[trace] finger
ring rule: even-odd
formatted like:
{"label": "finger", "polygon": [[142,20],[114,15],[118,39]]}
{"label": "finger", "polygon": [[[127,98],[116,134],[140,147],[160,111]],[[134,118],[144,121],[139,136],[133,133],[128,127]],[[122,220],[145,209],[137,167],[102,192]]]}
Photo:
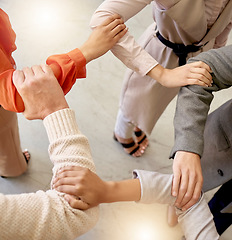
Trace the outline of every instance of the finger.
{"label": "finger", "polygon": [[190,77],[193,78],[198,78],[200,80],[204,81],[210,85],[212,82],[212,77],[210,73],[206,70],[202,68],[191,68],[190,73],[191,71],[191,73]]}
{"label": "finger", "polygon": [[193,175],[192,178],[190,175],[189,182],[187,187],[187,191],[182,200],[180,203],[180,208],[181,208],[185,205],[192,199],[193,195],[196,185],[196,179]]}
{"label": "finger", "polygon": [[63,185],[74,185],[78,182],[78,178],[76,176],[78,175],[74,175],[74,177],[67,177],[61,178],[56,181],[53,181],[53,187],[57,187]]}
{"label": "finger", "polygon": [[206,84],[207,86],[211,86],[212,82],[212,79],[211,78],[207,78],[205,75],[198,72],[192,72],[189,77],[189,78],[198,80]]}
{"label": "finger", "polygon": [[115,19],[121,19],[121,16],[119,14],[115,14],[110,16],[106,19],[106,20],[102,22],[103,23],[98,26],[106,26],[113,22]]}
{"label": "finger", "polygon": [[60,186],[54,188],[54,189],[59,192],[68,194],[76,196],[81,195],[82,191],[78,190],[80,189],[75,186],[67,185],[62,185]]}
{"label": "finger", "polygon": [[25,80],[25,76],[23,72],[24,71],[18,70],[17,70],[13,72],[12,78],[13,82],[16,87],[16,88],[23,84]]}
{"label": "finger", "polygon": [[67,166],[63,167],[57,171],[57,174],[60,174],[67,171],[79,171],[84,169],[84,167],[76,166]]}
{"label": "finger", "polygon": [[122,19],[120,18],[121,19],[116,19],[112,22],[109,24],[108,25],[107,27],[106,25],[106,29],[111,30],[111,31],[117,27],[117,26],[124,25],[124,23]]}
{"label": "finger", "polygon": [[34,73],[31,68],[27,67],[24,67],[26,68],[22,68],[24,69],[22,70],[25,76],[25,78],[29,78],[34,77]]}
{"label": "finger", "polygon": [[45,64],[41,64],[40,66],[44,73],[53,74],[53,72],[51,68],[47,65]]}
{"label": "finger", "polygon": [[56,182],[61,180],[62,179],[68,178],[69,177],[78,178],[78,177],[83,175],[80,174],[81,170],[77,171],[79,170],[72,170],[70,171],[64,171],[59,173],[54,177],[53,182]]}
{"label": "finger", "polygon": [[36,65],[35,65],[31,67],[32,72],[33,70],[34,75],[40,75],[44,73],[44,72],[41,67],[42,66]]}
{"label": "finger", "polygon": [[212,73],[212,71],[209,65],[201,61],[198,61],[190,64],[194,65],[193,66],[206,69],[208,72]]}
{"label": "finger", "polygon": [[122,38],[128,31],[128,28],[123,29],[121,32],[120,32],[114,37],[116,42],[118,42],[118,40]]}
{"label": "finger", "polygon": [[190,69],[190,72],[195,73],[201,74],[207,78],[212,81],[212,76],[209,70],[208,70],[204,68],[198,67],[194,67]]}
{"label": "finger", "polygon": [[180,183],[179,190],[175,204],[175,206],[179,208],[181,207],[181,203],[184,196],[186,194],[189,180],[188,179],[188,175],[186,174],[182,174]]}
{"label": "finger", "polygon": [[183,211],[185,211],[191,207],[198,202],[201,196],[202,186],[202,184],[201,183],[197,183],[193,194],[191,200],[185,204],[182,208]]}
{"label": "finger", "polygon": [[187,81],[187,85],[197,85],[205,87],[209,87],[206,83],[194,78],[188,78]]}
{"label": "finger", "polygon": [[121,25],[117,25],[111,32],[112,36],[114,37],[118,35],[120,33],[125,29],[126,29],[126,25],[124,24],[119,24]]}
{"label": "finger", "polygon": [[179,173],[175,173],[173,178],[172,191],[172,196],[176,197],[179,191],[179,188],[181,176]]}
{"label": "finger", "polygon": [[72,208],[83,210],[86,210],[90,208],[90,205],[86,203],[79,199],[77,199],[74,197],[69,195],[65,195],[64,198],[69,204]]}

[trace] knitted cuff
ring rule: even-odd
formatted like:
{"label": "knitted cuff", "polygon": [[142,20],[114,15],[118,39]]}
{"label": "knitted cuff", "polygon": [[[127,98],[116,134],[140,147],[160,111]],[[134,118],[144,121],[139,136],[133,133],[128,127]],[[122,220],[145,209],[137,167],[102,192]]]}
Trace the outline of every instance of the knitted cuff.
{"label": "knitted cuff", "polygon": [[67,108],[55,112],[47,116],[43,121],[43,123],[47,132],[48,138],[50,143],[62,137],[73,135],[80,133],[78,126],[76,122],[75,113],[74,111],[68,108]]}

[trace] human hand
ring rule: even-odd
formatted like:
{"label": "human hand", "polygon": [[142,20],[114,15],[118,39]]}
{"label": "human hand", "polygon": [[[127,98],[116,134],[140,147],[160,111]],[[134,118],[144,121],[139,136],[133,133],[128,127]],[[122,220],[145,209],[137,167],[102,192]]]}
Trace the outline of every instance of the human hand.
{"label": "human hand", "polygon": [[91,34],[86,42],[79,48],[85,57],[87,63],[94,59],[98,58],[104,54],[109,50],[117,43],[119,39],[123,37],[127,31],[127,29],[123,21],[119,15],[117,14],[111,16],[107,19],[100,25],[95,28]]}
{"label": "human hand", "polygon": [[176,152],[173,164],[173,171],[174,175],[172,189],[172,194],[176,199],[175,206],[182,209],[184,211],[188,209],[198,201],[200,197],[203,183],[203,179],[201,167],[200,156],[194,153],[181,151]]}
{"label": "human hand", "polygon": [[96,174],[89,170],[89,169],[77,166],[68,166],[70,167],[65,167],[58,171],[57,175],[53,181],[53,188],[60,192],[65,193],[64,197],[69,203],[71,207],[78,209],[85,210],[98,205],[99,204],[104,202],[107,194],[107,183],[100,179]]}
{"label": "human hand", "polygon": [[199,61],[197,62],[190,63],[173,69],[168,69],[164,68],[160,65],[158,65],[154,68],[148,73],[149,76],[155,79],[162,85],[166,87],[179,87],[187,85],[194,85],[194,84],[202,86],[211,86],[212,82],[211,70],[209,66],[203,62]]}
{"label": "human hand", "polygon": [[25,107],[25,111],[23,113],[26,118],[30,120],[35,119],[44,119],[48,115],[54,112],[69,107],[65,99],[64,94],[60,86],[51,69],[46,65],[41,65],[39,66],[27,67],[22,70],[16,70],[13,74],[13,82],[17,90],[22,98],[24,102]]}

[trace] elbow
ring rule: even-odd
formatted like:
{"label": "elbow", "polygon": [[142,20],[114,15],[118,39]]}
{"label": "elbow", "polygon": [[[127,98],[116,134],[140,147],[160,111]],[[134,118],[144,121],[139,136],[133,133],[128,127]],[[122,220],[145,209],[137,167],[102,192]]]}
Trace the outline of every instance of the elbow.
{"label": "elbow", "polygon": [[93,29],[100,25],[102,22],[110,16],[111,16],[115,13],[111,12],[108,12],[99,10],[96,10],[91,18],[89,25],[91,29]]}
{"label": "elbow", "polygon": [[99,206],[95,206],[97,207],[94,207],[85,211],[87,215],[87,220],[86,218],[87,224],[89,227],[88,231],[92,229],[97,223],[99,219]]}

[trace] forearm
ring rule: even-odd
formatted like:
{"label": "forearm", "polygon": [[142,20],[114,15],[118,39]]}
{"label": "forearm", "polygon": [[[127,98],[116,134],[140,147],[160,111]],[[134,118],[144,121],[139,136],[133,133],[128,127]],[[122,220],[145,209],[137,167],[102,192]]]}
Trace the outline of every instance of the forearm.
{"label": "forearm", "polygon": [[164,68],[160,65],[157,62],[157,65],[152,68],[152,69],[146,74],[150,77],[154,79],[162,85],[164,84],[164,80],[163,80],[165,76],[165,72],[170,70]]}
{"label": "forearm", "polygon": [[[62,194],[54,190],[46,191],[39,191],[35,193],[15,195],[0,195],[0,209],[2,216],[0,220],[1,227],[0,238],[3,239],[20,239],[18,240],[29,239],[40,240],[45,239],[70,240],[74,239],[87,231],[95,225],[98,218],[98,208],[94,208],[86,211],[76,210],[70,207],[67,201],[64,199]],[[94,163],[93,163],[89,147],[88,142],[85,136],[81,134],[76,123],[74,112],[69,109],[65,109],[53,113],[46,117],[43,122],[45,126],[50,141],[49,152],[51,160],[54,164],[53,172],[55,177],[56,171],[66,165],[82,166],[95,171]],[[14,224],[12,224],[12,215],[14,220]]]}
{"label": "forearm", "polygon": [[0,195],[0,207],[1,215],[0,222],[1,228],[0,235],[0,239],[14,239],[23,240],[27,239],[40,240],[54,240],[52,239],[61,240],[72,240],[90,230],[96,223],[98,216],[98,209],[96,208],[90,209],[86,211],[76,210],[70,207],[68,203],[64,200],[62,196],[59,196],[55,190],[45,192],[40,191],[33,193],[14,195]]}
{"label": "forearm", "polygon": [[49,148],[49,152],[50,158],[54,165],[53,172],[54,170],[54,176],[56,171],[64,166],[79,166],[87,168],[94,172],[95,172],[95,166],[92,159],[90,147],[87,138],[80,131],[77,125],[74,111],[70,109],[63,109],[65,110],[58,111],[46,117],[43,122],[47,132],[50,143]]}
{"label": "forearm", "polygon": [[77,48],[65,54],[53,55],[49,57],[46,61],[47,65],[49,65],[51,68],[61,87],[65,94],[67,94],[78,78],[85,78],[86,76],[86,64],[87,64],[85,56],[83,55],[81,51]]}
{"label": "forearm", "polygon": [[109,182],[105,182],[106,184],[106,193],[103,200],[102,199],[102,203],[109,203],[125,201],[139,201],[141,196],[141,188],[140,184],[139,179],[131,179],[122,181],[115,182],[111,181]]}
{"label": "forearm", "polygon": [[[119,40],[117,44],[111,49],[112,53],[118,58],[128,67],[142,75],[146,75],[158,62],[149,55],[146,51],[137,44],[133,36],[128,32],[127,32],[124,37]],[[93,29],[94,28],[104,21],[106,18],[116,13],[120,15],[124,22],[135,15],[140,11],[148,4],[152,1],[150,0],[118,0],[114,1],[110,0],[105,0],[99,7],[95,12],[91,20],[90,25]]]}
{"label": "forearm", "polygon": [[231,73],[232,59],[232,46],[228,46],[215,50],[211,50],[207,52],[203,53],[199,55],[195,58],[190,59],[190,62],[197,61],[202,61],[209,65],[213,72],[213,83],[212,87],[190,86],[182,87],[178,95],[176,111],[174,120],[175,132],[175,144],[172,150],[170,157],[173,158],[176,151],[186,151],[195,153],[201,156],[203,151],[203,139],[204,129],[210,106],[211,102],[213,98],[213,92],[228,88],[232,85]]}

